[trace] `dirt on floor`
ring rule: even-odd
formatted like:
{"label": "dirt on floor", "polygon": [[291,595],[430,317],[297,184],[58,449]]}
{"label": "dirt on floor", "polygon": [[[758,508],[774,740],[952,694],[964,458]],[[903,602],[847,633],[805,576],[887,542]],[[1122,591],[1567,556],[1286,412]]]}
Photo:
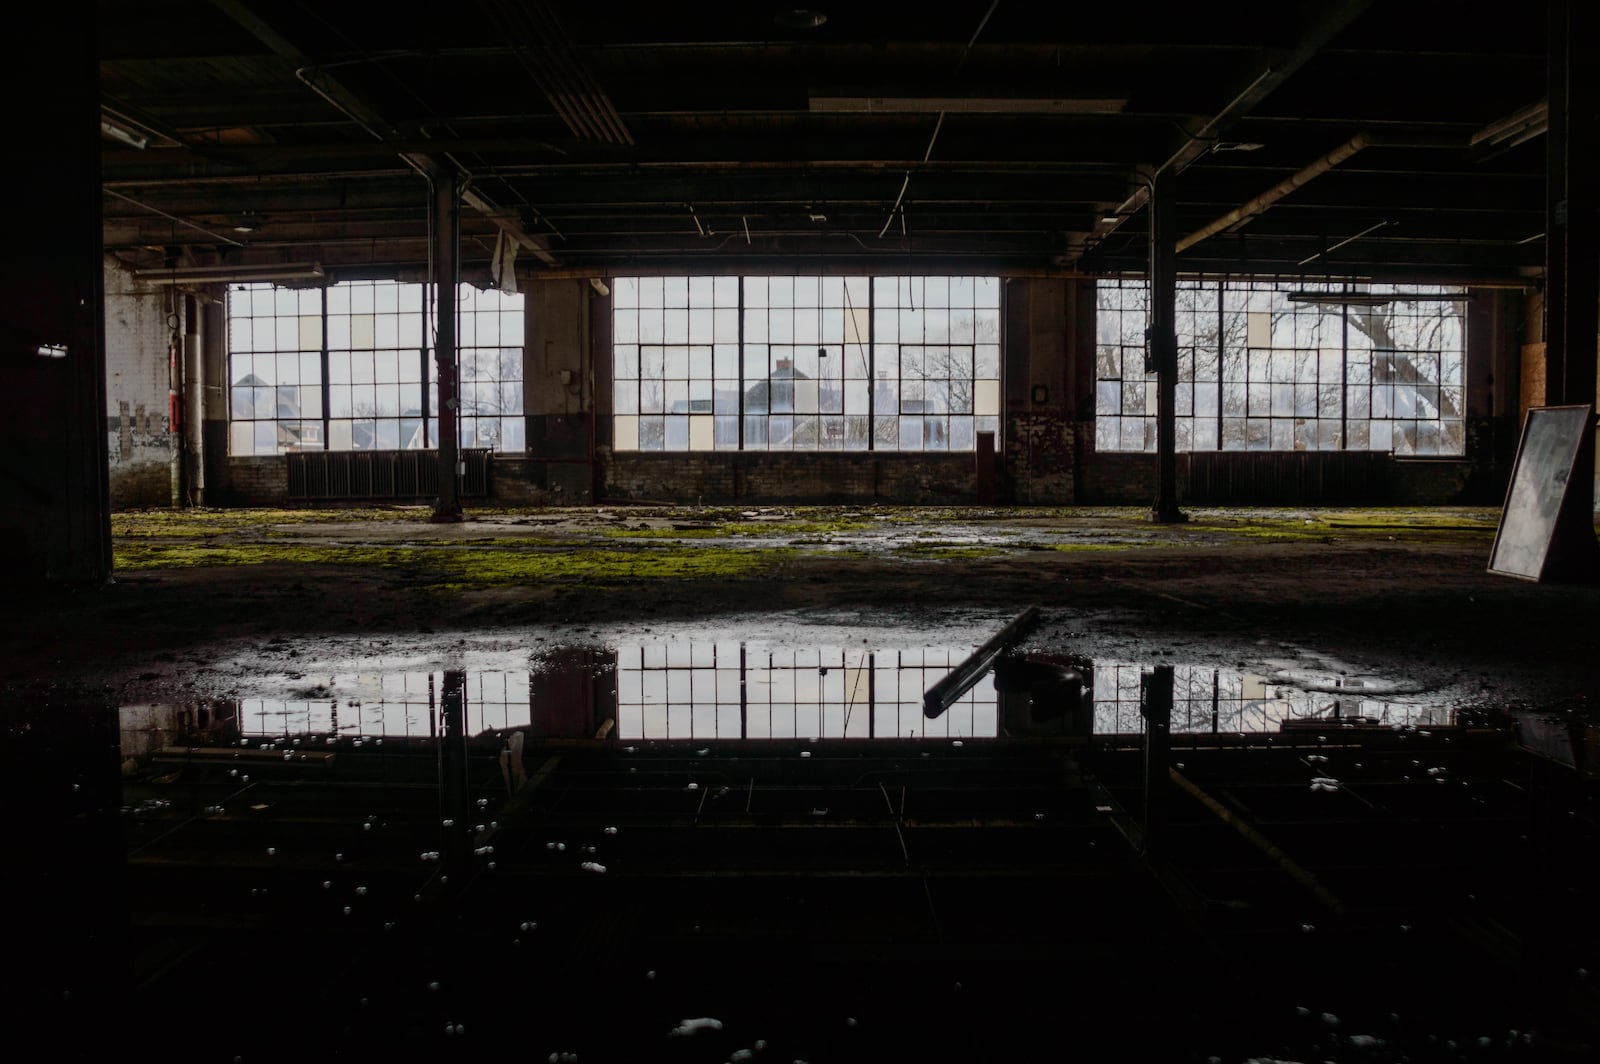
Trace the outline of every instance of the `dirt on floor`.
{"label": "dirt on floor", "polygon": [[1299,657],[1335,669],[1403,679],[1454,705],[1532,706],[1587,714],[1598,667],[1592,626],[1600,599],[1597,587],[1531,583],[1486,571],[1499,513],[1491,509],[1195,509],[1185,524],[1157,525],[1135,508],[921,509],[866,507],[737,508],[591,507],[470,512],[461,524],[433,524],[425,507],[348,510],[160,510],[114,515],[116,575],[106,586],[15,593],[1,623],[7,701],[45,691],[123,703],[184,700],[224,695],[253,673],[294,676],[292,658],[326,660],[379,645],[444,665],[469,650],[516,653],[534,645],[599,639],[618,627],[668,625],[777,632],[843,622],[887,635],[899,628],[941,632],[950,645],[974,645],[1029,604],[1044,615],[1030,647],[1124,660],[1214,661],[1241,667]]}

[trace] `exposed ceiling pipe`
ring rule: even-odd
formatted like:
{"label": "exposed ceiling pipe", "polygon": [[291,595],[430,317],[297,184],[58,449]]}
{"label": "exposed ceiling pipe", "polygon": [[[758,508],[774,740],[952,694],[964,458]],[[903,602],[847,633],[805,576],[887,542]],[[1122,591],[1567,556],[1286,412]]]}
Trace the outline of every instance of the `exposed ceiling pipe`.
{"label": "exposed ceiling pipe", "polygon": [[109,189],[103,189],[104,194],[108,195],[197,231],[217,241],[237,247],[246,247],[243,242],[211,231],[193,222],[132,198],[119,192]]}
{"label": "exposed ceiling pipe", "polygon": [[1177,242],[1176,249],[1179,253],[1221,232],[1238,228],[1302,186],[1333,169],[1367,147],[1393,147],[1446,148],[1463,146],[1459,138],[1448,136],[1390,135],[1362,132],[1262,193]]}
{"label": "exposed ceiling pipe", "polygon": [[1549,107],[1548,98],[1525,107],[1485,126],[1472,135],[1469,145],[1476,147],[1482,144],[1496,144],[1515,137],[1515,144],[1546,131],[1548,127]]}
{"label": "exposed ceiling pipe", "polygon": [[1355,241],[1360,239],[1381,228],[1387,227],[1390,223],[1386,220],[1381,220],[1375,224],[1360,231],[1298,262],[1296,266],[1305,266],[1317,259],[1336,251]]}
{"label": "exposed ceiling pipe", "polygon": [[1280,200],[1305,184],[1327,172],[1370,145],[1370,134],[1362,132],[1351,139],[1239,207],[1230,211],[1198,230],[1180,239],[1175,248],[1180,253],[1212,236],[1241,224],[1266,210]]}
{"label": "exposed ceiling pipe", "polygon": [[[1155,172],[1172,170],[1177,174],[1207,153],[1222,131],[1247,114],[1302,67],[1330,41],[1359,17],[1375,0],[1346,0],[1342,3],[1327,5],[1302,36],[1295,48],[1261,71],[1246,88],[1194,133],[1185,135],[1185,141]],[[1149,201],[1150,190],[1143,177],[1130,196],[1116,208],[1112,221],[1104,223],[1107,227],[1096,235],[1097,242],[1110,234]]]}

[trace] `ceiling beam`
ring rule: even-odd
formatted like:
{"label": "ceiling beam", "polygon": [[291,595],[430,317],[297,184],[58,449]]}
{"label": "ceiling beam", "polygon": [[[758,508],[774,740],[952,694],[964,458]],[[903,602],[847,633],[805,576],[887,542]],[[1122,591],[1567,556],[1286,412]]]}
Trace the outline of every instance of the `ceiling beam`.
{"label": "ceiling beam", "polygon": [[[312,59],[240,0],[211,0],[216,6],[275,53],[296,63],[296,78],[339,111],[355,121],[378,141],[388,141],[401,134],[372,106],[325,71],[317,67]],[[525,249],[547,265],[559,265],[559,260],[551,253],[548,239],[527,232],[516,216],[501,209],[468,186],[461,201],[487,218]],[[447,155],[441,158],[424,151],[399,151],[399,157],[430,180],[444,172],[464,169]]]}
{"label": "ceiling beam", "polygon": [[[1251,111],[1294,75],[1330,41],[1345,29],[1372,5],[1373,0],[1342,0],[1321,7],[1320,12],[1306,29],[1295,47],[1264,68],[1220,111],[1185,137],[1182,143],[1156,170],[1178,174],[1210,151],[1220,134]],[[1129,198],[1097,230],[1095,242],[1114,231],[1126,217],[1136,212],[1149,201],[1150,185],[1140,182]]]}

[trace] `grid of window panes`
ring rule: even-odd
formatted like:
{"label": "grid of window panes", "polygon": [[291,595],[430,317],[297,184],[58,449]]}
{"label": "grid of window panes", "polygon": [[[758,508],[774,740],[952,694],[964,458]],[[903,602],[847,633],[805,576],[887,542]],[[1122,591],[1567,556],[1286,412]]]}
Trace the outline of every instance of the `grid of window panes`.
{"label": "grid of window panes", "polygon": [[[1277,733],[1284,721],[1309,720],[1345,721],[1361,718],[1386,724],[1439,725],[1450,723],[1451,713],[1448,707],[1377,698],[1355,686],[1338,691],[1307,691],[1275,683],[1272,679],[1235,670],[1193,665],[1174,665],[1174,691],[1171,730],[1173,734],[1227,733],[1232,734]],[[1096,662],[1094,666],[1094,734],[1140,734],[1145,726],[1141,714],[1141,677],[1145,667],[1132,663]]]}
{"label": "grid of window panes", "polygon": [[999,280],[993,277],[803,277],[618,278],[613,281],[614,344],[613,439],[616,450],[973,450],[977,432],[999,430]]}
{"label": "grid of window panes", "polygon": [[[443,723],[439,715],[444,686],[444,673],[388,672],[377,674],[336,674],[325,683],[340,696],[311,699],[243,699],[239,705],[240,729],[247,736],[290,739],[308,736],[427,736],[443,733]],[[465,677],[466,730],[469,735],[528,724],[530,716],[530,680],[527,672],[471,671]]]}
{"label": "grid of window panes", "polygon": [[[1292,301],[1293,292],[1328,287],[1242,282],[1180,282],[1177,294],[1177,445],[1180,450],[1375,450],[1407,455],[1456,455],[1464,453],[1462,378],[1464,358],[1464,290],[1457,288],[1362,285],[1350,292],[1395,297],[1380,307]],[[1144,370],[1147,291],[1143,281],[1101,281],[1097,293],[1096,447],[1100,450],[1146,451],[1155,449],[1155,375]]]}
{"label": "grid of window panes", "polygon": [[382,282],[355,282],[328,287],[329,450],[419,449],[428,445],[429,428],[424,406],[423,383],[429,358],[424,343],[425,285]]}
{"label": "grid of window panes", "polygon": [[741,739],[994,736],[998,733],[997,698],[992,677],[982,681],[936,720],[925,719],[922,693],[968,656],[966,651],[939,649],[888,651],[836,647],[776,648],[729,643],[676,643],[619,647],[617,651],[618,736],[623,739]]}
{"label": "grid of window panes", "polygon": [[[418,449],[436,445],[437,369],[433,353],[431,288],[426,285],[366,280],[300,290],[264,285],[239,285],[230,290],[228,307],[232,404],[231,452],[238,455],[275,454],[293,450]],[[522,296],[458,288],[458,361],[461,379],[460,438],[463,446],[524,450],[522,359]]]}
{"label": "grid of window panes", "polygon": [[263,284],[237,286],[229,295],[230,452],[237,455],[268,455],[324,447],[321,290],[298,290]]}
{"label": "grid of window panes", "polygon": [[457,322],[460,387],[459,424],[461,446],[514,452],[525,450],[523,371],[524,320],[522,295],[461,285],[458,290]]}

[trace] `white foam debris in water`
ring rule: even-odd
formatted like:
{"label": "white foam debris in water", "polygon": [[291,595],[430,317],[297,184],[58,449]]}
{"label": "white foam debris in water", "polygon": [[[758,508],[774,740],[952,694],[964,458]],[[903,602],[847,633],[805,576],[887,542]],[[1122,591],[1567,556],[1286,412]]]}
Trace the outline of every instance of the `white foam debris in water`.
{"label": "white foam debris in water", "polygon": [[645,978],[648,980],[654,980],[657,974],[655,970],[650,970],[645,973]]}
{"label": "white foam debris in water", "polygon": [[805,758],[811,758],[811,751],[803,751],[800,753],[800,757]]}
{"label": "white foam debris in water", "polygon": [[856,1018],[852,1016],[853,1017],[847,1017],[845,1022],[848,1027],[856,1027],[858,1022]]}
{"label": "white foam debris in water", "polygon": [[753,1042],[753,1047],[757,1052],[764,1051],[767,1047],[767,1042],[763,1039],[758,1039]]}
{"label": "white foam debris in water", "polygon": [[686,786],[686,790],[690,791],[694,791],[699,789],[700,785],[696,782],[691,782]]}
{"label": "white foam debris in water", "polygon": [[428,989],[435,992],[440,989],[440,983],[436,981],[433,981],[428,984]]}
{"label": "white foam debris in water", "polygon": [[1320,1017],[1323,1023],[1329,1026],[1337,1026],[1340,1022],[1337,1016],[1328,1012],[1323,1012]]}
{"label": "white foam debris in water", "polygon": [[519,930],[526,932],[529,931],[536,930],[538,925],[533,921],[524,921],[519,926]]}
{"label": "white foam debris in water", "polygon": [[1306,761],[1313,763],[1326,763],[1328,760],[1327,756],[1314,754],[1306,757]]}
{"label": "white foam debris in water", "polygon": [[698,756],[707,756],[711,752],[709,748],[702,748],[696,752]]}
{"label": "white foam debris in water", "polygon": [[1353,1035],[1348,1039],[1352,1047],[1364,1049],[1370,1049],[1382,1047],[1385,1043],[1383,1039],[1370,1035]]}
{"label": "white foam debris in water", "polygon": [[669,1032],[669,1036],[680,1037],[693,1035],[703,1030],[719,1030],[723,1029],[723,1023],[718,1019],[710,1017],[702,1017],[682,1020],[679,1025]]}
{"label": "white foam debris in water", "polygon": [[590,861],[584,861],[580,866],[583,870],[600,874],[604,874],[607,870],[604,865]]}
{"label": "white foam debris in water", "polygon": [[1300,925],[1300,928],[1303,933],[1313,933],[1316,929],[1315,925],[1307,923]]}
{"label": "white foam debris in water", "polygon": [[368,893],[368,888],[365,886],[358,886],[355,890],[355,894],[363,896]]}
{"label": "white foam debris in water", "polygon": [[268,856],[275,856],[277,850],[273,847],[267,847],[266,852]]}
{"label": "white foam debris in water", "polygon": [[951,743],[953,747],[958,748],[963,747],[964,744],[962,740],[955,740]]}
{"label": "white foam debris in water", "polygon": [[751,1049],[743,1048],[733,1052],[729,1058],[730,1064],[742,1064],[754,1058],[754,1053]]}
{"label": "white foam debris in water", "polygon": [[613,826],[609,826],[604,829],[604,835],[613,836],[618,833],[618,829]]}
{"label": "white foam debris in water", "polygon": [[1311,1011],[1307,1008],[1302,1006],[1300,1007],[1296,1007],[1295,1011],[1298,1017],[1308,1017]]}

